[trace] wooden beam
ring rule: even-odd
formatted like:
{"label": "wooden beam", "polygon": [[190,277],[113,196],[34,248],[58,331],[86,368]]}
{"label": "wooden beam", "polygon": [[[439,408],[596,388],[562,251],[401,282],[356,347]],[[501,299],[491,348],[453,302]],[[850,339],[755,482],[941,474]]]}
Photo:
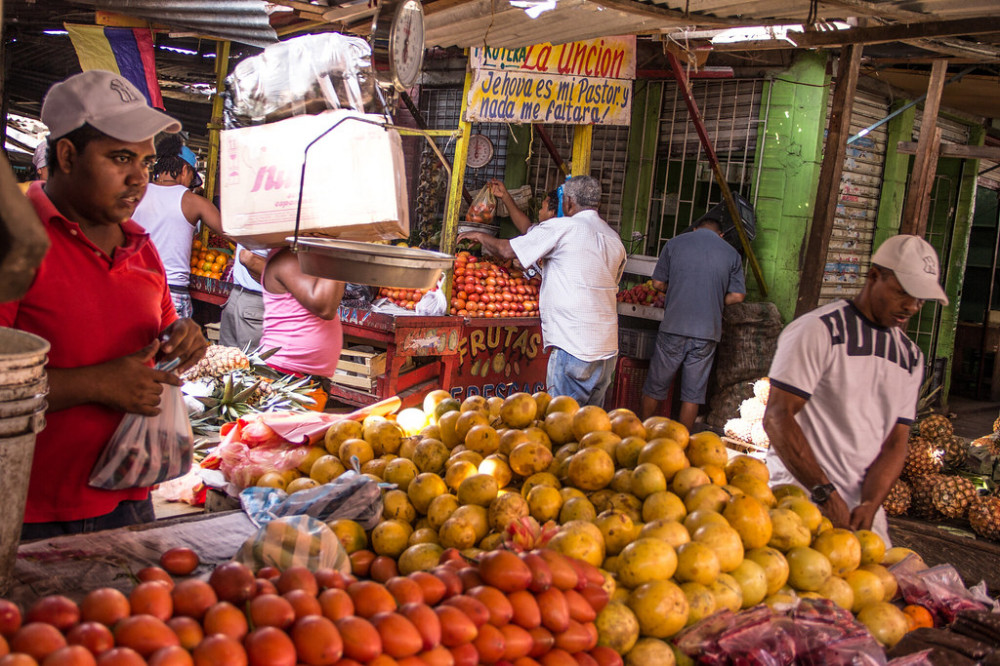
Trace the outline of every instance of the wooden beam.
{"label": "wooden beam", "polygon": [[915,217],[917,225],[914,233],[919,236],[925,236],[929,215],[930,200],[933,189],[936,173],[942,134],[942,129],[935,125],[933,129],[931,145],[924,164],[921,170],[921,181],[918,189],[917,204],[918,208]]}
{"label": "wooden beam", "polygon": [[852,44],[841,51],[838,64],[837,76],[823,160],[816,195],[813,218],[804,258],[795,313],[797,317],[815,308],[818,304],[827,258],[829,243],[840,193],[842,172],[846,157],[853,102],[856,92],[863,46]]}
{"label": "wooden beam", "polygon": [[790,31],[786,34],[797,46],[806,48],[830,47],[851,44],[875,44],[934,37],[962,36],[1000,32],[1000,16],[943,21],[895,23],[891,25],[871,27],[856,27],[845,30],[822,32],[804,32]]}
{"label": "wooden beam", "polygon": [[335,8],[328,11],[323,14],[323,20],[329,23],[347,22],[361,17],[374,15],[376,11],[376,7],[369,7],[367,1],[359,3]]}
{"label": "wooden beam", "polygon": [[887,2],[871,2],[867,0],[822,0],[822,4],[831,5],[851,10],[859,15],[871,16],[871,17],[911,22],[933,20],[937,18],[932,14],[927,14],[899,8]]}
{"label": "wooden beam", "polygon": [[[939,156],[964,159],[984,159],[1000,163],[1000,146],[973,146],[960,144],[942,143],[939,148]],[[899,141],[897,145],[897,152],[904,154],[913,155],[917,154],[919,143]]]}
{"label": "wooden beam", "polygon": [[664,8],[657,5],[650,5],[628,0],[593,0],[594,4],[610,9],[614,9],[625,13],[673,22],[679,25],[687,25],[696,24],[700,26],[732,26],[743,25],[747,22],[735,19],[717,17],[699,14],[699,15],[686,14],[682,11]]}
{"label": "wooden beam", "polygon": [[[947,61],[938,59],[933,64],[921,121],[921,131],[917,147],[917,151],[902,214],[900,233],[914,234],[923,224],[918,216],[922,207],[922,199],[929,198],[930,192],[922,187],[926,178],[925,170],[932,156],[932,152],[939,141],[934,141],[941,96],[945,82]],[[934,163],[936,169],[936,157]]]}

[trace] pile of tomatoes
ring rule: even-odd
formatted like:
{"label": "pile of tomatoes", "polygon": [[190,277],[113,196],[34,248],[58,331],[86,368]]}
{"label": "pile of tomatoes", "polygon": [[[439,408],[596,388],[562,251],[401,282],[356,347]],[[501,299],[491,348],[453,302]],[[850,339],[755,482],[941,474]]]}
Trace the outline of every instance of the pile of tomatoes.
{"label": "pile of tomatoes", "polygon": [[0,664],[7,666],[281,666],[472,666],[484,664],[621,666],[621,657],[609,648],[599,647],[595,620],[609,600],[599,570],[550,550],[518,554],[508,551],[491,551],[472,564],[453,549],[444,553],[440,564],[431,570],[400,575],[393,566],[381,570],[352,556],[353,574],[293,566],[282,571],[266,566],[255,572],[237,561],[216,565],[207,580],[195,577],[198,558],[190,549],[172,549],[160,559],[165,568],[151,566],[138,572],[139,583],[126,593],[109,587],[89,591],[79,604],[62,595],[40,597],[23,613],[14,603],[0,598]]}
{"label": "pile of tomatoes", "polygon": [[521,269],[515,266],[509,268],[480,259],[466,252],[460,252],[456,255],[450,314],[461,316],[494,318],[499,317],[526,317],[538,315],[539,278],[527,278]]}
{"label": "pile of tomatoes", "polygon": [[391,302],[396,305],[410,310],[414,310],[416,305],[426,293],[432,290],[424,289],[399,289],[382,287],[379,291],[379,297],[387,298]]}

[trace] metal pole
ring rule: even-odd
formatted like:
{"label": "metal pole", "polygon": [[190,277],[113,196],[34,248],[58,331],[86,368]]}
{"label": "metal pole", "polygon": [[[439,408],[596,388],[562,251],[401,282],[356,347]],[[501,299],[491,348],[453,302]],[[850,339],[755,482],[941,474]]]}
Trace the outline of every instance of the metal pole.
{"label": "metal pole", "polygon": [[565,176],[571,176],[570,171],[545,129],[540,125],[532,124],[531,126],[539,135],[547,151],[550,155],[558,168],[562,171]]}
{"label": "metal pole", "polygon": [[723,195],[730,217],[733,222],[739,236],[753,274],[764,297],[768,296],[768,290],[758,261],[747,237],[736,202],[722,172],[721,167],[696,102],[693,96],[688,79],[682,66],[675,54],[667,50],[666,55],[676,76],[679,88],[684,96],[687,107],[703,148],[711,164],[715,179]]}
{"label": "metal pole", "polygon": [[[863,129],[848,139],[846,144],[851,144],[883,124],[887,123],[893,118],[926,99],[927,93],[924,94],[901,107],[884,118]],[[945,86],[957,82],[962,78],[977,68],[973,66],[966,69],[952,77],[945,82]]]}
{"label": "metal pole", "polygon": [[[468,94],[472,84],[472,72],[470,68],[466,74],[462,97],[459,122],[459,137],[456,143],[453,167],[441,235],[440,251],[447,254],[454,254],[457,238],[457,230],[460,204],[467,161],[469,138],[471,131],[471,123],[466,120]],[[453,277],[453,270],[448,268],[442,289],[448,302],[450,302]]]}
{"label": "metal pole", "polygon": [[[406,91],[402,91],[399,96],[417,124],[418,128],[422,130],[428,130],[429,126],[419,109],[416,106],[409,95]],[[472,203],[472,198],[471,194],[463,183],[462,194],[465,201],[470,204]],[[442,155],[443,163],[451,174],[451,165]],[[433,139],[429,139],[429,143],[434,146]]]}

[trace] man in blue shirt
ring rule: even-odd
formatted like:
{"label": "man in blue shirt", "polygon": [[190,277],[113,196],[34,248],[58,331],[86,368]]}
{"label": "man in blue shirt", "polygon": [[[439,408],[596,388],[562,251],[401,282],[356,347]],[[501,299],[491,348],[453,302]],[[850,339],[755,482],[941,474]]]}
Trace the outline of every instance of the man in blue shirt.
{"label": "man in blue shirt", "polygon": [[678,370],[682,367],[680,422],[690,430],[694,424],[699,405],[703,404],[716,347],[722,333],[722,312],[725,305],[742,302],[746,295],[741,257],[737,251],[723,239],[718,221],[704,220],[691,232],[682,234],[670,240],[664,247],[652,275],[654,288],[665,292],[665,310],[642,396],[641,415],[644,419],[654,414],[666,396]]}

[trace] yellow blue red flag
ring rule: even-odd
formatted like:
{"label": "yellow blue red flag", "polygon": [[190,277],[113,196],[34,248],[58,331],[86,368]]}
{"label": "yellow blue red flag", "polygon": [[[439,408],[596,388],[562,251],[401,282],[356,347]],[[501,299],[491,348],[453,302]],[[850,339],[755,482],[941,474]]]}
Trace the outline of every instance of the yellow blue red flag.
{"label": "yellow blue red flag", "polygon": [[83,70],[99,69],[121,74],[142,92],[151,106],[163,109],[164,107],[156,72],[152,34],[148,28],[121,28],[90,25],[64,24],[72,42]]}

